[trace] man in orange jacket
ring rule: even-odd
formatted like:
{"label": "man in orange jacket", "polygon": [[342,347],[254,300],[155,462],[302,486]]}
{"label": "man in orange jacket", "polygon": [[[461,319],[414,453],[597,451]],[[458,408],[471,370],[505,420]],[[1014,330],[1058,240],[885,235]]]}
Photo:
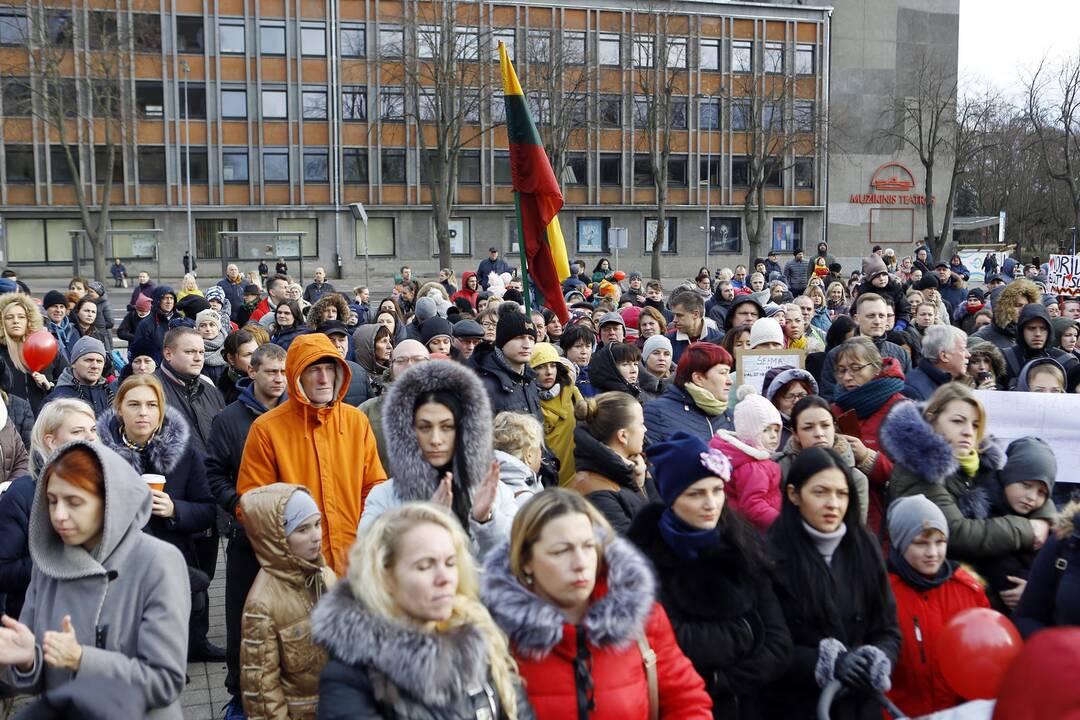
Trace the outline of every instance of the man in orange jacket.
{"label": "man in orange jacket", "polygon": [[331,568],[341,577],[346,571],[348,550],[354,541],[364,502],[372,487],[386,480],[386,474],[378,457],[375,438],[366,416],[357,409],[343,402],[352,374],[327,336],[318,332],[300,336],[291,344],[286,359],[286,369],[288,400],[257,418],[252,425],[245,445],[237,482],[237,491],[241,495],[252,489],[277,482],[301,485],[308,489],[322,512],[323,553]]}

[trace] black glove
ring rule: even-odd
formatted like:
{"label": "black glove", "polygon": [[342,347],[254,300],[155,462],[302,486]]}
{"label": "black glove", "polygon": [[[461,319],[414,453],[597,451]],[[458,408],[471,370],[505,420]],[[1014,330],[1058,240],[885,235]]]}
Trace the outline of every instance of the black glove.
{"label": "black glove", "polygon": [[834,666],[834,677],[850,689],[861,692],[873,692],[870,676],[870,658],[855,652],[844,652],[838,657]]}

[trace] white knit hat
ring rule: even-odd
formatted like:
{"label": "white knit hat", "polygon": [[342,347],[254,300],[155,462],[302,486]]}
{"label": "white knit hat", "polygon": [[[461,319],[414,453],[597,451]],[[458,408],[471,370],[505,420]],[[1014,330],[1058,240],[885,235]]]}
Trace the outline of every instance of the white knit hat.
{"label": "white knit hat", "polygon": [[762,318],[755,321],[752,326],[749,340],[751,349],[755,348],[764,343],[771,342],[777,343],[783,347],[785,343],[784,333],[778,321],[772,318]]}
{"label": "white knit hat", "polygon": [[650,337],[644,342],[642,350],[642,358],[643,362],[647,362],[649,356],[655,351],[659,349],[665,349],[672,354],[672,344],[668,338],[661,334],[657,334]]}
{"label": "white knit hat", "polygon": [[773,424],[782,426],[782,420],[779,411],[751,385],[741,385],[737,393],[738,401],[733,412],[734,418],[735,434],[740,440],[757,445],[758,438],[765,427]]}

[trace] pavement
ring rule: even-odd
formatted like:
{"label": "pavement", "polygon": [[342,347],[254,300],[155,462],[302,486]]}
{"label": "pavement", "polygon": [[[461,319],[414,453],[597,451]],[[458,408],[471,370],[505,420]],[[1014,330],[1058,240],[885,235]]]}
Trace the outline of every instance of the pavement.
{"label": "pavement", "polygon": [[[223,717],[223,707],[231,699],[224,685],[226,667],[224,663],[188,663],[187,670],[189,681],[181,696],[181,703],[185,720],[211,720]],[[215,574],[209,589],[210,617],[208,640],[214,644],[224,648],[226,642],[224,613],[225,595],[225,542],[223,538],[219,549]]]}

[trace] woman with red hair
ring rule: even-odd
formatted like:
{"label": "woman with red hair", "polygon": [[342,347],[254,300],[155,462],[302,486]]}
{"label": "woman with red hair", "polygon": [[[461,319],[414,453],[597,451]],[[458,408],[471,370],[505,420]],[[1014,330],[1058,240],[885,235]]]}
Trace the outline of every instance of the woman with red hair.
{"label": "woman with red hair", "polygon": [[677,431],[685,432],[708,442],[719,429],[734,430],[733,416],[728,407],[728,395],[732,381],[730,375],[735,366],[732,357],[722,346],[706,342],[698,342],[690,345],[682,354],[673,383],[660,397],[648,403],[645,408],[646,445],[668,438]]}

